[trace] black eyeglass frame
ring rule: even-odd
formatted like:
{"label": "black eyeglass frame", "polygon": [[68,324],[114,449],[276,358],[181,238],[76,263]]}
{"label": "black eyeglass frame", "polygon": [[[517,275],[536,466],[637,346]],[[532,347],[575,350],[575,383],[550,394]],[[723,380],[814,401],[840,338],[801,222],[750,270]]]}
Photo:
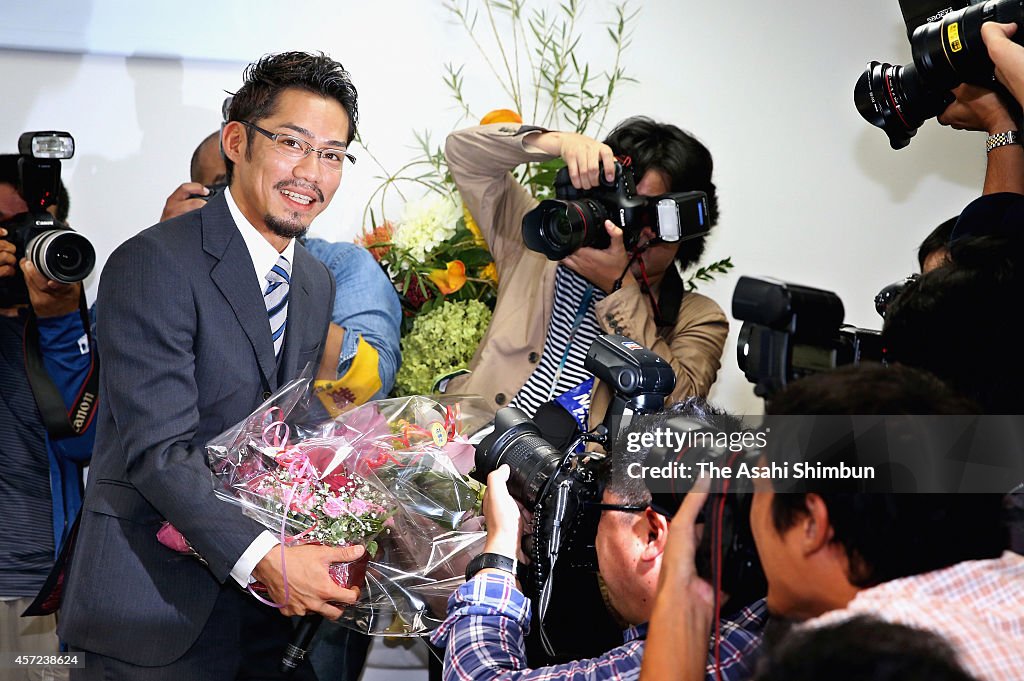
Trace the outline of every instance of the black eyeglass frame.
{"label": "black eyeglass frame", "polygon": [[[356,162],[356,157],[345,149],[333,147],[328,147],[319,149],[314,147],[304,140],[287,133],[273,133],[251,122],[239,118],[238,122],[255,130],[272,141],[277,145],[280,138],[284,138],[293,139],[302,145],[303,154],[293,158],[305,158],[312,152],[316,153],[320,162],[323,163],[323,152],[334,152],[341,153],[353,166]],[[338,167],[339,172],[343,164]]]}

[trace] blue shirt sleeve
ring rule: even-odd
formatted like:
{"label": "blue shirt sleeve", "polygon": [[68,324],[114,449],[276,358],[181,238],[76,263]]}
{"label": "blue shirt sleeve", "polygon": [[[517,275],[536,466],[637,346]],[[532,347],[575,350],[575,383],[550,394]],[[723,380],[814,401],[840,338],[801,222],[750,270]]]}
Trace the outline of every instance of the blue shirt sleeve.
{"label": "blue shirt sleeve", "polygon": [[360,336],[378,351],[379,357],[379,372],[382,388],[374,398],[385,397],[391,391],[401,359],[400,345],[401,307],[395,288],[379,264],[367,250],[357,245],[310,238],[303,243],[311,254],[326,265],[335,278],[336,291],[331,321],[345,329],[338,370],[339,376],[347,371],[356,352]]}
{"label": "blue shirt sleeve", "polygon": [[[90,345],[79,311],[62,316],[37,319],[40,351],[48,374],[61,394],[66,407],[71,408],[83,387],[91,369],[94,349]],[[95,435],[95,418],[86,430],[79,436],[56,439],[48,437],[48,443],[56,455],[68,461],[83,463],[90,459]]]}
{"label": "blue shirt sleeve", "polygon": [[432,643],[446,648],[443,675],[444,681],[539,681],[557,679],[561,681],[627,681],[639,678],[644,641],[634,640],[595,658],[535,669],[527,668],[524,639],[530,619],[530,601],[516,588],[511,575],[481,574],[462,585],[449,599],[447,617],[432,636]]}

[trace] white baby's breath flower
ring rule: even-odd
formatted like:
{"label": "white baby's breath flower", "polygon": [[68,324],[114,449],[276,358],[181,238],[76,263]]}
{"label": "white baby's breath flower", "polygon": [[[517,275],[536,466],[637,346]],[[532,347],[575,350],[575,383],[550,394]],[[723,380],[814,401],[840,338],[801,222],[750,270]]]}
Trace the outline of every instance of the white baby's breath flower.
{"label": "white baby's breath flower", "polygon": [[451,197],[432,193],[420,199],[407,203],[392,240],[395,246],[408,252],[415,261],[422,262],[426,260],[426,254],[455,234],[457,223],[462,214],[461,206]]}

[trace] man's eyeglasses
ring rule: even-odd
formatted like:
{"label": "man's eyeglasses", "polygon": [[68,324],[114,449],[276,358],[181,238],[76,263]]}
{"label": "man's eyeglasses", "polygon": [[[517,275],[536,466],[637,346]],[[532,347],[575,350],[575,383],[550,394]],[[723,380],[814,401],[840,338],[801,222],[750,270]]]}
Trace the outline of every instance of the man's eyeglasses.
{"label": "man's eyeglasses", "polygon": [[294,136],[282,133],[273,133],[246,120],[238,120],[244,125],[263,135],[274,142],[274,148],[283,155],[293,158],[303,158],[313,151],[318,155],[320,163],[331,170],[340,171],[346,158],[353,165],[357,158],[345,149],[331,148],[317,149],[305,141]]}

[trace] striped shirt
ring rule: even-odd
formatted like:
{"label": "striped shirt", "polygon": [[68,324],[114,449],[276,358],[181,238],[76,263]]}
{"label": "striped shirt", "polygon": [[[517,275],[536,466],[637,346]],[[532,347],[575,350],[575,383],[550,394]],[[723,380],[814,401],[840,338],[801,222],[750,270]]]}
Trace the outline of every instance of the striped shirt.
{"label": "striped shirt", "polygon": [[1024,665],[1024,557],[1008,551],[999,559],[965,561],[944,569],[893,580],[862,591],[843,609],[827,613],[804,624],[805,627],[827,626],[860,615],[871,615],[889,622],[931,631],[943,637],[952,645],[962,666],[980,680],[989,681],[1020,678]]}
{"label": "striped shirt", "polygon": [[[530,417],[535,414],[540,405],[570,390],[590,378],[592,374],[584,369],[584,360],[592,342],[603,332],[598,323],[594,306],[605,297],[605,293],[597,287],[592,287],[592,292],[579,325],[574,336],[572,330],[590,283],[582,276],[561,264],[556,268],[553,307],[539,363],[510,404],[521,409]],[[567,346],[569,354],[552,392],[552,385]]]}
{"label": "striped shirt", "polygon": [[[628,628],[623,634],[624,644],[598,657],[535,669],[527,668],[524,642],[531,616],[530,602],[515,586],[511,575],[481,574],[462,585],[449,599],[447,618],[430,638],[434,644],[445,648],[443,681],[481,681],[500,678],[504,681],[634,681],[639,677],[647,628],[646,624]],[[764,601],[760,600],[727,619],[722,618],[720,646],[721,680],[740,681],[751,678],[767,614]],[[706,680],[713,681],[719,678],[714,669],[712,646],[710,646]]]}

